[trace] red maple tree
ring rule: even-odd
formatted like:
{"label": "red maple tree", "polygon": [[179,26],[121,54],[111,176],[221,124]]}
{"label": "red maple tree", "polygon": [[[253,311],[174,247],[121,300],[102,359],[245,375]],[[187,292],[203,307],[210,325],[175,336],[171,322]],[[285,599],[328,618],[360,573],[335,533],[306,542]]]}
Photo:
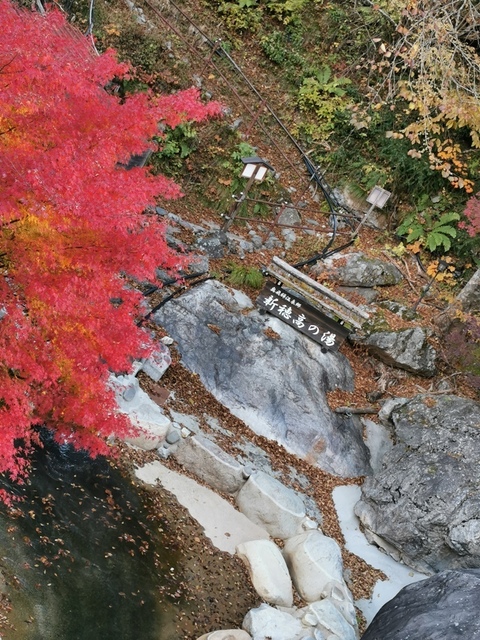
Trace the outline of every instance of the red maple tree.
{"label": "red maple tree", "polygon": [[198,121],[220,113],[218,103],[203,104],[195,88],[164,97],[138,93],[121,100],[108,88],[113,78],[122,79],[130,73],[128,65],[119,63],[112,51],[97,56],[86,38],[72,29],[57,9],[44,16],[15,8],[8,0],[0,0],[0,172],[2,188],[0,205],[0,471],[19,481],[28,470],[28,455],[37,440],[35,425],[45,425],[55,431],[57,441],[67,441],[94,454],[106,452],[104,438],[112,433],[123,435],[131,428],[126,418],[116,412],[114,397],[107,384],[109,373],[130,370],[132,358],[146,354],[151,338],[132,322],[138,312],[139,294],[127,285],[122,273],[143,280],[153,277],[157,266],[172,271],[182,266],[182,258],[167,247],[163,226],[151,209],[156,197],[175,198],[181,195],[179,186],[163,176],[151,176],[146,168],[122,169],[132,156],[148,149],[152,135],[159,135],[159,122],[172,127],[188,120]]}
{"label": "red maple tree", "polygon": [[478,193],[471,197],[468,201],[465,208],[464,213],[467,219],[468,220],[460,225],[464,228],[471,237],[475,237],[480,231],[480,193]]}

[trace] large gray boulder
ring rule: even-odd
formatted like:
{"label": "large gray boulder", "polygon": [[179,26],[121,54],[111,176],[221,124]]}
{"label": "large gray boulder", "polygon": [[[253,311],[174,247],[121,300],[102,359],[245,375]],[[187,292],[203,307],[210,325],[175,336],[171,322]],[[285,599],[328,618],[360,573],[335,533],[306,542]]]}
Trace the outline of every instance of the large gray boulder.
{"label": "large gray boulder", "polygon": [[480,640],[480,570],[472,570],[448,570],[422,581],[406,586],[390,601],[382,607],[360,640],[451,640],[455,639]]}
{"label": "large gray boulder", "polygon": [[395,553],[408,565],[427,573],[444,569],[480,567],[480,403],[455,396],[420,395],[410,400],[391,404],[390,425],[393,429],[395,444],[385,455],[381,469],[366,480],[362,488],[362,498],[354,508],[370,540]]}
{"label": "large gray boulder", "polygon": [[354,253],[348,254],[342,253],[327,259],[316,265],[314,271],[319,275],[328,274],[328,279],[345,286],[356,287],[367,287],[397,285],[403,278],[399,269],[392,263],[369,257],[361,253]]}
{"label": "large gray boulder", "polygon": [[361,425],[332,412],[327,404],[326,393],[336,388],[353,390],[353,372],[346,358],[339,352],[322,353],[320,346],[281,321],[259,313],[245,295],[228,288],[215,281],[208,281],[164,305],[153,317],[176,340],[184,365],[197,374],[207,389],[235,415],[241,419],[256,433],[278,442],[288,450],[333,474],[345,477],[364,475],[370,472],[368,451],[362,439]]}
{"label": "large gray boulder", "polygon": [[427,335],[424,329],[417,327],[398,331],[376,331],[364,338],[355,335],[354,341],[365,346],[371,354],[387,364],[407,371],[414,374],[429,377],[433,376],[436,371],[435,363],[436,359],[436,352],[427,340]]}

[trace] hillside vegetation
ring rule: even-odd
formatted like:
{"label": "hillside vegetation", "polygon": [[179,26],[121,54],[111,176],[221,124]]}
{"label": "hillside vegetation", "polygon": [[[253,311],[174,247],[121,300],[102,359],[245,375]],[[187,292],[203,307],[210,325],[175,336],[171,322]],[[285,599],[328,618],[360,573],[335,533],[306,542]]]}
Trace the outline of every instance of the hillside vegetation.
{"label": "hillside vegetation", "polygon": [[[364,199],[376,184],[393,193],[384,211],[384,229],[373,233],[365,228],[360,249],[387,250],[393,258],[419,263],[425,283],[436,274],[441,259],[448,267],[434,279],[438,307],[447,306],[480,265],[480,213],[478,167],[480,159],[479,56],[478,8],[472,1],[446,3],[388,0],[378,2],[323,2],[312,0],[246,0],[230,1],[182,0],[177,2],[106,0],[73,0],[62,6],[75,24],[93,33],[98,50],[115,47],[121,59],[131,61],[136,71],[118,86],[121,93],[140,91],[171,92],[196,84],[206,98],[213,97],[225,104],[224,117],[203,125],[188,124],[159,131],[160,150],[148,159],[153,168],[174,178],[182,186],[185,197],[167,207],[187,219],[209,218],[219,223],[246,182],[240,179],[241,157],[258,154],[274,165],[276,174],[251,191],[251,201],[238,210],[244,215],[272,221],[278,203],[302,201],[306,218],[323,219],[327,233],[329,206],[314,190],[299,154],[300,148],[333,188],[339,191],[358,216],[368,207]],[[467,354],[480,338],[479,320],[469,317],[453,350]],[[305,259],[319,250],[327,240],[303,236],[288,259]],[[421,293],[421,280],[416,292],[409,291],[411,304]]]}

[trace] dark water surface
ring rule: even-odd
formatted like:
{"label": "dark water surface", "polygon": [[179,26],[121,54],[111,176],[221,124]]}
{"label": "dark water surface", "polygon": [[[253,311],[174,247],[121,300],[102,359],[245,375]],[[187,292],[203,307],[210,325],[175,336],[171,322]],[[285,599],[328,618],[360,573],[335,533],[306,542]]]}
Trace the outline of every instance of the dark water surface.
{"label": "dark water surface", "polygon": [[0,636],[6,640],[131,640],[177,640],[172,621],[182,603],[165,595],[173,592],[179,552],[165,545],[165,529],[170,526],[159,519],[153,523],[144,500],[127,479],[104,458],[92,460],[82,452],[76,452],[67,446],[57,446],[46,435],[45,448],[36,453],[29,482],[14,491],[25,499],[10,508],[0,506],[0,564],[5,574],[10,598],[13,606],[12,619],[15,629],[0,632]]}

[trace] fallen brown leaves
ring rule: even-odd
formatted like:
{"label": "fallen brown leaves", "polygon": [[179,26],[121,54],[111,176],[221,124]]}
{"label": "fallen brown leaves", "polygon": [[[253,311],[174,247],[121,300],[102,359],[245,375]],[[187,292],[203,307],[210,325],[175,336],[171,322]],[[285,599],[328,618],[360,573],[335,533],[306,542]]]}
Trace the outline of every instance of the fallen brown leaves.
{"label": "fallen brown leaves", "polygon": [[[197,416],[203,431],[213,433],[205,420],[205,416],[215,417],[224,429],[232,433],[233,437],[226,435],[219,431],[214,432],[216,444],[235,457],[243,453],[236,443],[246,440],[256,445],[267,453],[272,467],[281,477],[282,482],[291,487],[310,496],[318,506],[323,516],[322,529],[325,535],[335,538],[342,548],[344,542],[332,497],[332,491],[337,486],[348,484],[361,484],[362,478],[345,479],[333,476],[289,453],[280,445],[254,433],[240,420],[234,416],[207,391],[196,374],[191,373],[179,363],[177,353],[174,358],[176,364],[168,370],[162,379],[162,384],[172,392],[167,405],[177,411]],[[368,598],[376,581],[385,577],[381,572],[372,568],[361,559],[346,551],[343,551],[344,562],[351,575],[350,587],[355,598]],[[290,472],[292,468],[309,479],[309,488],[305,489],[292,481]],[[143,377],[142,382],[147,388],[154,389],[156,384]]]}

